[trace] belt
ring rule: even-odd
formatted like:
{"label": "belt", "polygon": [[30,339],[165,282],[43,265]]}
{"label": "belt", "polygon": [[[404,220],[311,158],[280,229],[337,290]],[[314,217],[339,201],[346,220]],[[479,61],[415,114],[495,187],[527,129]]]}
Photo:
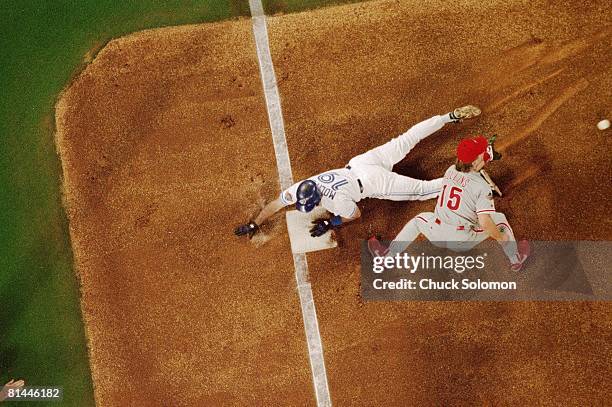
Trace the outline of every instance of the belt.
{"label": "belt", "polygon": [[[461,231],[465,230],[465,226],[461,225],[456,227],[456,230]],[[441,225],[442,223],[439,218],[436,218],[435,221],[436,224]]]}
{"label": "belt", "polygon": [[[361,180],[357,178],[357,182],[359,186],[360,189],[360,193],[363,193],[363,186]],[[348,164],[345,168],[349,170],[351,170],[351,166],[349,165]]]}

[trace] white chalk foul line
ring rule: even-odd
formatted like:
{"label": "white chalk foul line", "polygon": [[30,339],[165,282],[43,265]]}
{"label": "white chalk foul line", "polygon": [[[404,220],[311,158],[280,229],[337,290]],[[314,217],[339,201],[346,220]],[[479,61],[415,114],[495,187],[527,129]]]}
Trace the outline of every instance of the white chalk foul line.
{"label": "white chalk foul line", "polygon": [[[293,184],[293,178],[287,145],[280,101],[270,50],[265,16],[261,0],[249,0],[259,65],[273,141],[281,189],[285,189]],[[311,286],[308,280],[308,268],[305,254],[293,254],[296,282],[299,295],[307,342],[310,362],[317,402],[317,406],[331,406],[331,401],[323,355],[323,350]]]}

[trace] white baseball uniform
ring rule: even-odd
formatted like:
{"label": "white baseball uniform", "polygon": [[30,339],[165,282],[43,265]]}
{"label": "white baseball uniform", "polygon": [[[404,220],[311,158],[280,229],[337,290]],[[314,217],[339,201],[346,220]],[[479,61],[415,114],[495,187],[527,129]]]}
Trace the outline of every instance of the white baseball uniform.
{"label": "white baseball uniform", "polygon": [[[357,209],[356,203],[363,199],[358,180],[352,173],[352,171],[346,168],[332,170],[309,178],[316,183],[321,195],[321,205],[331,213],[347,218],[351,218]],[[301,181],[281,192],[280,199],[284,205],[296,204],[296,194],[297,190],[302,181]]]}
{"label": "white baseball uniform", "polygon": [[[434,116],[411,127],[408,131],[386,143],[351,159],[346,168],[330,171],[308,178],[316,182],[322,194],[321,205],[333,214],[348,218],[352,217],[357,208],[356,203],[365,198],[374,198],[398,201],[407,200],[424,200],[437,197],[442,187],[443,178],[428,181],[420,180],[398,174],[392,171],[393,166],[403,159],[420,141],[443,127],[445,123],[452,122],[448,114]],[[296,191],[301,181],[281,192],[280,199],[286,205],[294,204],[296,200]]]}
{"label": "white baseball uniform", "polygon": [[421,233],[436,246],[448,248],[455,251],[467,251],[489,237],[487,233],[480,227],[478,220],[478,214],[488,214],[501,231],[509,236],[509,241],[501,243],[504,251],[511,263],[517,263],[520,259],[514,234],[504,214],[495,210],[492,191],[489,185],[479,173],[475,172],[465,173],[456,171],[454,164],[445,172],[442,189],[436,204],[435,212],[427,212],[421,213],[407,223],[390,245],[388,256],[393,256],[404,251],[408,246]]}

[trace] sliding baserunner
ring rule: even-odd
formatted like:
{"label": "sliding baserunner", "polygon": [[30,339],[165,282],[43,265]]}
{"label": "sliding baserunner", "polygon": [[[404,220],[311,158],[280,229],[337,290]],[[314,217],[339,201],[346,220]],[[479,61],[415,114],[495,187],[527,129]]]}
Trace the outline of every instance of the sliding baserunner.
{"label": "sliding baserunner", "polygon": [[315,221],[310,232],[313,237],[321,236],[331,228],[335,228],[362,216],[356,203],[365,198],[374,198],[398,201],[407,200],[423,200],[437,198],[443,183],[441,178],[433,180],[421,180],[398,174],[392,171],[393,166],[400,161],[415,147],[418,142],[442,128],[446,123],[457,122],[480,115],[480,108],[469,105],[457,109],[445,115],[437,115],[415,125],[403,134],[382,145],[351,159],[346,167],[329,171],[319,174],[297,183],[282,192],[277,199],[267,204],[255,219],[235,229],[234,234],[251,236],[259,230],[259,226],[283,207],[294,204],[299,211],[310,212],[319,204],[334,216]]}

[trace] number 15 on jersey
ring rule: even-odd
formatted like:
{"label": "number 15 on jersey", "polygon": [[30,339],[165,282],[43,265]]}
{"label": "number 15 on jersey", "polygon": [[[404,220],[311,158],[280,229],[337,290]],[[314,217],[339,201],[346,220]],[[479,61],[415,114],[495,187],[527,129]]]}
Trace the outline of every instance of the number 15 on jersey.
{"label": "number 15 on jersey", "polygon": [[[446,207],[451,210],[456,210],[459,208],[461,200],[461,194],[463,191],[461,188],[454,186],[450,189],[446,202]],[[439,207],[443,207],[445,202],[446,192],[448,185],[444,185],[439,199]]]}

